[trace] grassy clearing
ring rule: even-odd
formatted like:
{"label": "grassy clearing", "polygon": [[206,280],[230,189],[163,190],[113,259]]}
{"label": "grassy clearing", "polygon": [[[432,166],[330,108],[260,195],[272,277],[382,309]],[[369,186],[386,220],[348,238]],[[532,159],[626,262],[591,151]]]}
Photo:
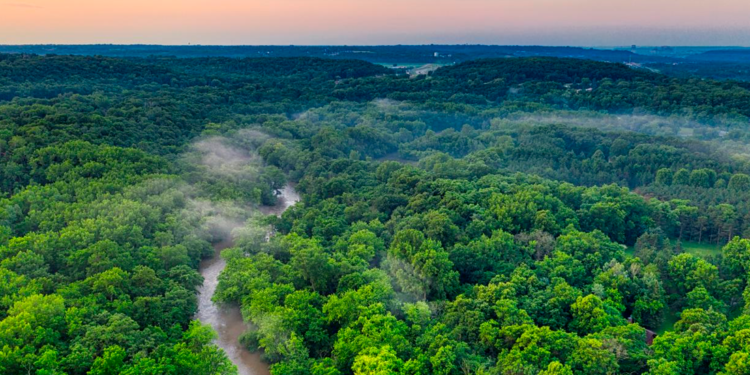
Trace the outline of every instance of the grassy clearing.
{"label": "grassy clearing", "polygon": [[635,246],[624,246],[623,244],[623,249],[626,255],[631,256],[629,257],[634,257],[635,251]]}
{"label": "grassy clearing", "polygon": [[[689,241],[682,241],[681,244],[682,251],[693,255],[705,258],[721,254],[722,246],[716,245],[715,244],[701,243]],[[635,250],[635,246],[624,247],[625,254],[630,256],[634,256]],[[676,241],[673,240],[673,245],[676,245]]]}
{"label": "grassy clearing", "polygon": [[661,326],[656,329],[655,332],[660,335],[668,331],[673,330],[675,324],[679,319],[680,312],[676,311],[668,310],[665,317],[664,321]]}
{"label": "grassy clearing", "polygon": [[682,250],[687,253],[702,257],[708,257],[717,255],[721,254],[722,247],[714,244],[701,243],[686,241],[681,243]]}

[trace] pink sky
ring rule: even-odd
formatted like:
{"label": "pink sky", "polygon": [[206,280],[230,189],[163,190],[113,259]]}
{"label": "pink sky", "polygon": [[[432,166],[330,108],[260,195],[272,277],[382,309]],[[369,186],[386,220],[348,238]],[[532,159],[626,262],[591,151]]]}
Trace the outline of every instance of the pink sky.
{"label": "pink sky", "polygon": [[347,0],[0,0],[0,44],[47,43],[246,44],[355,44],[462,43],[580,45],[750,45],[750,0]]}

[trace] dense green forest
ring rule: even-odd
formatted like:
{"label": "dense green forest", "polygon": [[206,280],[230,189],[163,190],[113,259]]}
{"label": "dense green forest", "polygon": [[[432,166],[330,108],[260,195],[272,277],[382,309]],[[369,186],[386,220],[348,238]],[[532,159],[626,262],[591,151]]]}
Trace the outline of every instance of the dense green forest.
{"label": "dense green forest", "polygon": [[[236,368],[213,342],[215,332],[195,320],[199,262],[213,255],[212,245],[229,235],[225,221],[239,222],[234,246],[221,254],[227,261],[214,300],[239,306],[252,328],[241,337],[243,345],[262,352],[274,375],[645,374],[747,374],[750,370],[750,345],[743,340],[750,332],[750,162],[750,88],[741,82],[672,77],[616,64],[557,58],[484,59],[445,67],[413,78],[364,61],[309,58],[118,58],[0,54],[0,374],[235,374]],[[254,208],[271,205],[286,182],[292,180],[303,199],[280,217],[259,215]]]}

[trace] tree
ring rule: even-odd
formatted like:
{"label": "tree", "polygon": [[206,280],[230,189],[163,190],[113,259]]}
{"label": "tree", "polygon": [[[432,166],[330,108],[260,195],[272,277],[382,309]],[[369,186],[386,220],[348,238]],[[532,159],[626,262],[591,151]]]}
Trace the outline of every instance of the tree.
{"label": "tree", "polygon": [[581,336],[591,333],[597,332],[609,326],[609,321],[602,302],[600,298],[591,294],[584,297],[578,297],[575,302],[571,305],[572,320],[569,324],[569,328],[573,331],[578,332]]}
{"label": "tree", "polygon": [[673,212],[677,216],[679,224],[679,228],[678,239],[681,240],[687,228],[693,226],[699,213],[698,208],[693,206],[688,205],[689,202],[680,200],[674,200],[670,202],[675,206]]}
{"label": "tree", "polygon": [[601,341],[591,338],[580,338],[576,349],[571,356],[570,361],[571,368],[577,373],[588,374],[598,374],[605,375],[617,373],[619,367],[614,354],[604,346]]}
{"label": "tree", "polygon": [[686,303],[686,307],[691,308],[698,308],[707,310],[712,309],[723,311],[724,307],[723,303],[718,300],[711,295],[703,286],[698,286],[687,294]]}
{"label": "tree", "polygon": [[648,373],[650,375],[681,375],[679,368],[678,363],[673,361],[669,361],[663,358],[653,359],[648,361],[648,363],[650,370]]}
{"label": "tree", "polygon": [[690,172],[683,168],[677,171],[674,175],[672,180],[674,185],[689,185],[690,183]]}
{"label": "tree", "polygon": [[705,169],[699,169],[691,172],[689,180],[691,186],[705,188],[709,188],[713,186],[714,182],[711,178],[711,174]]}
{"label": "tree", "polygon": [[734,277],[739,277],[746,274],[750,269],[750,240],[735,237],[722,248],[723,259],[722,270],[724,270]]}
{"label": "tree", "polygon": [[717,231],[716,236],[716,241],[717,245],[725,241],[730,241],[737,231],[737,223],[738,217],[737,212],[734,206],[727,204],[721,204],[712,207],[709,214],[714,222]]}
{"label": "tree", "polygon": [[742,191],[746,191],[750,190],[750,176],[746,174],[740,173],[732,175],[727,186],[729,189],[742,192]]}
{"label": "tree", "polygon": [[360,354],[356,358],[352,367],[355,375],[390,375],[399,374],[404,364],[402,360],[398,358],[393,349],[388,346],[384,346],[380,348],[371,347],[366,349]]}
{"label": "tree", "polygon": [[456,359],[456,355],[452,346],[448,345],[439,348],[435,354],[430,359],[431,364],[433,369],[432,373],[436,375],[451,375],[457,370],[457,366],[455,364]]}
{"label": "tree", "polygon": [[721,374],[726,375],[737,375],[750,374],[750,354],[743,352],[737,352],[739,353],[734,353],[730,356],[729,360],[726,364],[724,370]]}
{"label": "tree", "polygon": [[585,229],[590,230],[599,230],[606,234],[614,241],[622,243],[626,241],[626,227],[625,220],[627,213],[616,202],[596,202],[589,210],[584,218],[583,224]]}
{"label": "tree", "polygon": [[124,361],[127,355],[124,349],[118,346],[112,346],[105,349],[103,356],[96,359],[89,374],[92,375],[119,375],[122,371],[125,365]]}
{"label": "tree", "polygon": [[668,262],[668,267],[669,275],[672,281],[670,285],[679,296],[687,295],[688,292],[699,286],[704,287],[707,291],[712,292],[716,288],[719,277],[717,267],[691,254],[684,253],[678,255]]}
{"label": "tree", "polygon": [[63,297],[55,295],[46,296],[35,294],[16,302],[8,311],[8,316],[0,322],[0,344],[5,348],[0,359],[0,366],[6,373],[26,373],[46,370],[43,368],[39,368],[37,363],[42,362],[51,355],[56,355],[53,348],[61,344],[62,337],[61,333],[65,330],[65,309]]}
{"label": "tree", "polygon": [[289,247],[289,251],[291,255],[290,264],[310,286],[314,291],[324,294],[328,292],[332,282],[332,266],[329,256],[319,244],[314,240],[305,239],[296,235],[285,238],[285,244]]}
{"label": "tree", "polygon": [[549,364],[546,369],[540,372],[539,375],[573,375],[572,369],[568,366],[561,364],[560,362],[554,361]]}
{"label": "tree", "polygon": [[454,293],[458,285],[458,273],[453,270],[453,264],[450,260],[448,254],[438,242],[429,239],[425,239],[421,232],[414,230],[407,230],[397,234],[389,250],[389,258],[387,262],[388,267],[402,290],[408,293],[412,293],[423,299],[443,299]]}
{"label": "tree", "polygon": [[672,184],[673,174],[672,170],[671,170],[667,168],[662,168],[657,171],[656,179],[656,183],[660,185],[666,186],[670,186]]}

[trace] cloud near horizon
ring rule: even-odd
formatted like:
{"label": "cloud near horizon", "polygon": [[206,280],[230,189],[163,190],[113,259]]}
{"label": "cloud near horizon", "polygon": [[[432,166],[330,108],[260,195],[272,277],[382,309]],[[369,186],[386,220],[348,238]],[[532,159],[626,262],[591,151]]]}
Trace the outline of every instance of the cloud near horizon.
{"label": "cloud near horizon", "polygon": [[51,43],[243,44],[353,44],[462,43],[575,45],[597,46],[638,44],[645,45],[746,45],[750,43],[750,1],[741,0],[576,0],[158,0],[27,0],[23,2],[7,3],[0,13],[0,44]]}

